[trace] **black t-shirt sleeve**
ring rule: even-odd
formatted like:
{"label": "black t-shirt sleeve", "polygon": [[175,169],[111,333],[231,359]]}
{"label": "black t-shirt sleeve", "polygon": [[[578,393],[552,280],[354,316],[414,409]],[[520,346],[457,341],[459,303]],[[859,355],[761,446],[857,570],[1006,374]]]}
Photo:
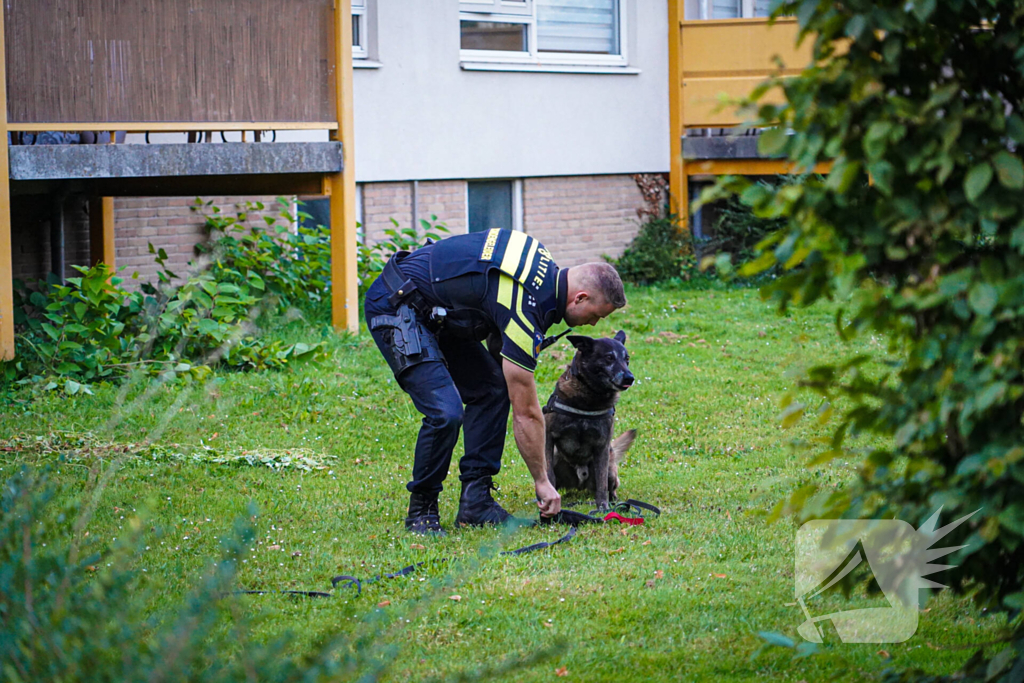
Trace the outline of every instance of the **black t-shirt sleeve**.
{"label": "black t-shirt sleeve", "polygon": [[541,342],[545,338],[537,302],[521,283],[503,273],[496,272],[491,276],[496,278],[495,286],[489,287],[488,303],[491,315],[502,335],[502,344],[501,355],[513,363],[531,372],[535,370]]}

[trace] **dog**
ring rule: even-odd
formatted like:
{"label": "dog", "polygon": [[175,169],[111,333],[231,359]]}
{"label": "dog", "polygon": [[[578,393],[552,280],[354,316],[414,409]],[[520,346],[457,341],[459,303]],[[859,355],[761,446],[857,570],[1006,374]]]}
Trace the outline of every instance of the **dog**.
{"label": "dog", "polygon": [[629,355],[625,347],[626,335],[621,329],[613,338],[594,338],[576,335],[566,337],[576,350],[572,362],[557,382],[554,391],[544,409],[546,428],[546,456],[549,478],[557,490],[576,489],[593,492],[597,509],[607,509],[619,485],[618,468],[636,435],[636,430],[629,430],[613,440],[614,408],[621,392],[629,388],[635,379],[629,368]]}

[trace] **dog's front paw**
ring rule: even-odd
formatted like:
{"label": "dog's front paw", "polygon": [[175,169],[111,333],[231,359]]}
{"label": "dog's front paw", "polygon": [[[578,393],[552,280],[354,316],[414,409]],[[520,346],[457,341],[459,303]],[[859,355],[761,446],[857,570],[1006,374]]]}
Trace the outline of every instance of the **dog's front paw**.
{"label": "dog's front paw", "polygon": [[606,512],[610,510],[611,506],[606,502],[598,502],[595,509],[601,512]]}

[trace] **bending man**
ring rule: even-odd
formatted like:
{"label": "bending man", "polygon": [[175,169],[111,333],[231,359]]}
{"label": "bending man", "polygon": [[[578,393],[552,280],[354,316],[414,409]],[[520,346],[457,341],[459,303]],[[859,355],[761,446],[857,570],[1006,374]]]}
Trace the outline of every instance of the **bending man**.
{"label": "bending man", "polygon": [[[533,374],[547,329],[562,321],[571,326],[592,325],[626,304],[622,282],[612,266],[596,262],[560,270],[543,244],[521,232],[496,229],[453,237],[393,257],[365,295],[364,311],[372,336],[403,390],[409,394],[423,418],[416,444],[406,528],[419,534],[443,534],[438,512],[438,500],[461,426],[466,450],[459,463],[462,486],[456,525],[504,524],[511,516],[491,497],[492,477],[499,473],[510,404],[515,442],[532,476],[541,514],[551,516],[560,512],[560,496],[548,479],[544,449],[545,427]],[[486,339],[490,350],[480,343]]]}

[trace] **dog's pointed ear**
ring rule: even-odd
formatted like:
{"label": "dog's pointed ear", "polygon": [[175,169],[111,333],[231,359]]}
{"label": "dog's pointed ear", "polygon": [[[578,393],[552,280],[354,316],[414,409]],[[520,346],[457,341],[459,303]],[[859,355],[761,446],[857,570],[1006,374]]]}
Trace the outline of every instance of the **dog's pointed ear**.
{"label": "dog's pointed ear", "polygon": [[624,330],[619,330],[614,337],[615,340],[625,345],[626,339],[626,335]]}
{"label": "dog's pointed ear", "polygon": [[580,335],[571,335],[566,337],[566,338],[575,348],[585,352],[589,351],[593,345],[593,339],[589,337]]}

